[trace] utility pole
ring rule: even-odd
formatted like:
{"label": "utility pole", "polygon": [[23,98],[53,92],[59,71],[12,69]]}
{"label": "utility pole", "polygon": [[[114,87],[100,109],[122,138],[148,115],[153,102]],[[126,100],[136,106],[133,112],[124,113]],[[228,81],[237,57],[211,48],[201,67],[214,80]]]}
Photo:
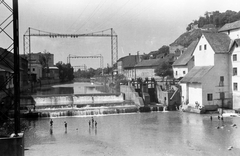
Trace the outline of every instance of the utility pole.
{"label": "utility pole", "polygon": [[15,136],[18,136],[18,134],[20,131],[20,74],[19,65],[20,67],[19,60],[19,28],[18,11],[18,0],[12,0],[13,10],[13,36],[14,54],[14,112],[15,130]]}

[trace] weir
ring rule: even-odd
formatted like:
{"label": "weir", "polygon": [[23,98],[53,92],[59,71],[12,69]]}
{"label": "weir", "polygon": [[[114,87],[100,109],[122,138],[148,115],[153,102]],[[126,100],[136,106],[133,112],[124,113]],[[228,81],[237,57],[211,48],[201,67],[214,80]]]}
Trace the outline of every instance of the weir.
{"label": "weir", "polygon": [[[34,106],[34,111],[39,113],[38,117],[50,117],[71,116],[77,116],[100,115],[112,114],[127,113],[131,113],[138,112],[139,110],[138,106],[134,104],[134,102],[125,100],[123,93],[119,94],[104,94],[64,94],[42,95],[32,95],[30,101],[28,96],[25,101],[25,104],[32,105]],[[21,101],[24,102],[24,100]]]}
{"label": "weir", "polygon": [[119,103],[124,102],[124,98],[123,94],[81,94],[64,94],[60,95],[32,95],[35,107],[48,106],[62,106],[73,105],[71,106],[78,105],[82,105],[80,104],[87,105],[95,104],[108,103]]}

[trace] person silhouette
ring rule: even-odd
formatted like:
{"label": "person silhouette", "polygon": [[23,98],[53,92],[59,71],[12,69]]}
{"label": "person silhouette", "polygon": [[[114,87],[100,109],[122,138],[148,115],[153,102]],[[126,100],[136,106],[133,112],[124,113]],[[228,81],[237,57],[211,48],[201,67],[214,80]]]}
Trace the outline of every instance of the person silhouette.
{"label": "person silhouette", "polygon": [[51,118],[50,123],[51,128],[53,126],[53,122]]}
{"label": "person silhouette", "polygon": [[64,124],[65,128],[65,134],[67,131],[67,122],[65,120]]}
{"label": "person silhouette", "polygon": [[95,129],[97,126],[97,121],[95,121]]}

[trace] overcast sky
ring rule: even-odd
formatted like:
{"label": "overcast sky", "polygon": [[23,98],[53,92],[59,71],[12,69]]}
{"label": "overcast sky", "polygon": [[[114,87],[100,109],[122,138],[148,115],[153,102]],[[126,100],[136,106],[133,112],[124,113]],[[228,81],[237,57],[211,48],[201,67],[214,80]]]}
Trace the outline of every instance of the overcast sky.
{"label": "overcast sky", "polygon": [[[156,50],[165,45],[169,45],[183,33],[185,32],[188,24],[194,20],[198,20],[199,16],[203,16],[206,11],[217,11],[224,12],[227,10],[240,11],[240,0],[151,0],[19,0],[20,51],[21,55],[23,52],[23,35],[29,27],[49,32],[71,34],[84,34],[104,30],[112,27],[118,36],[118,54],[119,58],[130,54],[135,55],[138,50],[141,54]],[[106,67],[107,63],[111,64],[111,43],[110,38],[90,37],[83,37],[76,39],[72,39],[60,38],[54,39],[47,37],[31,37],[31,48],[32,52],[41,52],[45,50],[54,54],[55,59],[54,62],[62,61],[66,63],[68,54],[82,56],[96,55],[102,54],[104,58],[104,66]],[[96,68],[100,66],[99,59],[71,59],[72,66],[80,66],[84,64],[88,67]],[[0,3],[0,24],[11,13]],[[0,47],[7,48],[10,42],[2,32],[0,35]],[[5,0],[10,6],[12,0]],[[12,32],[10,28],[5,31]]]}

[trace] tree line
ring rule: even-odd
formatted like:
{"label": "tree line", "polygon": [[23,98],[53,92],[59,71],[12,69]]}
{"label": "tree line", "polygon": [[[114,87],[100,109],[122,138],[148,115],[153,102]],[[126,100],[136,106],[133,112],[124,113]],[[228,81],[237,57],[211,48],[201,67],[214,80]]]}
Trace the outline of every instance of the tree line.
{"label": "tree line", "polygon": [[204,16],[200,16],[198,20],[193,20],[193,22],[189,23],[186,29],[187,31],[191,30],[193,25],[197,25],[199,27],[197,28],[202,28],[204,26],[209,24],[213,24],[216,28],[220,28],[227,23],[231,23],[236,21],[239,20],[240,20],[240,11],[238,12],[233,11],[229,10],[225,11],[227,12],[222,12],[222,13],[218,11],[209,12],[205,12]]}

